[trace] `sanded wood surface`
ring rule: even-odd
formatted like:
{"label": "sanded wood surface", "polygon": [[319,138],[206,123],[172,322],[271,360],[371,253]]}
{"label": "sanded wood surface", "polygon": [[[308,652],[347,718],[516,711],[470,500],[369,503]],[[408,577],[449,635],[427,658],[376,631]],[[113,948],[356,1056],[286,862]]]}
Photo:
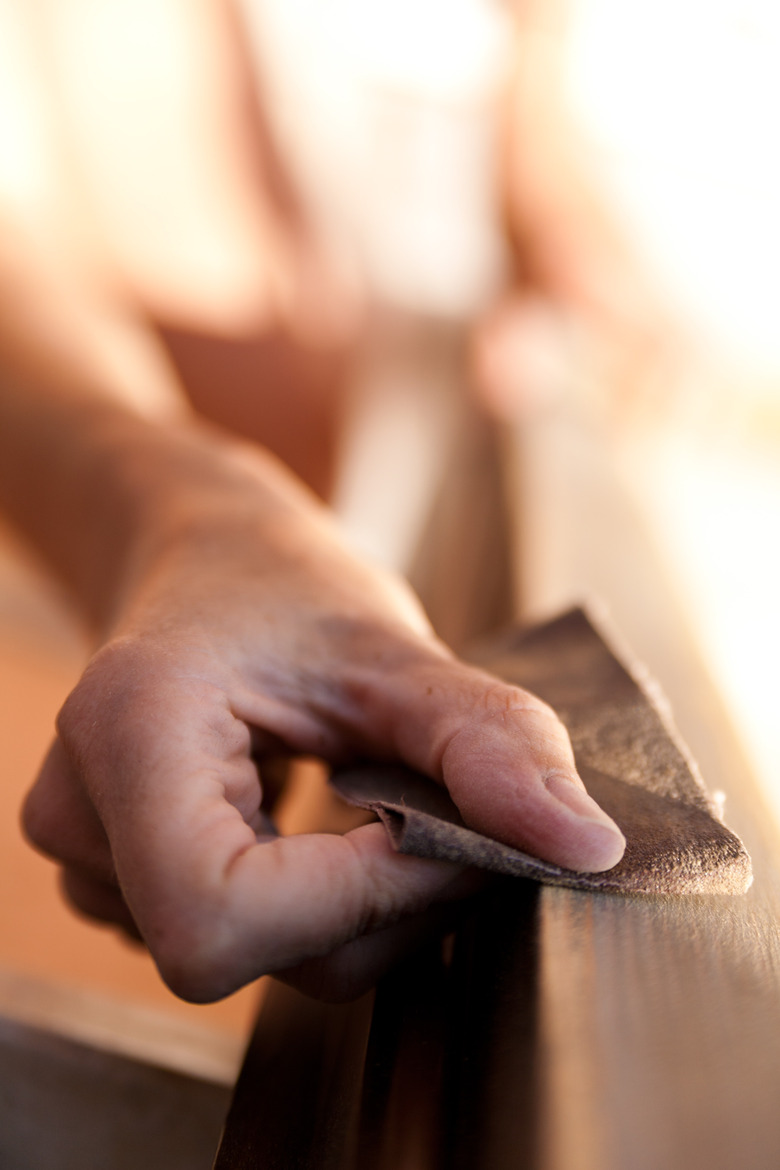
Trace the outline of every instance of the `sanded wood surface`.
{"label": "sanded wood surface", "polygon": [[[780,1165],[777,1095],[780,1078],[780,891],[776,839],[723,717],[711,696],[709,780],[728,792],[729,817],[751,845],[757,876],[744,896],[614,896],[506,879],[480,901],[444,959],[423,955],[379,987],[371,1021],[364,1005],[322,1008],[284,990],[268,1000],[229,1121],[217,1167],[389,1167],[569,1170],[729,1170],[737,1165],[766,1170]],[[512,634],[499,660],[511,652]],[[346,1076],[350,1090],[335,1089]],[[268,1156],[271,1135],[277,1160]]]}
{"label": "sanded wood surface", "polygon": [[582,1170],[597,1166],[646,1170],[659,1166],[719,1170],[738,1165],[760,1170],[780,1165],[780,1126],[777,1119],[777,1088],[780,1078],[780,840],[716,696],[710,693],[700,717],[685,728],[711,784],[725,792],[728,819],[750,847],[756,879],[743,897],[628,899],[618,907],[612,899],[560,890],[544,890],[540,901],[538,1014],[543,1067],[542,1167]]}
{"label": "sanded wood surface", "polygon": [[[539,885],[522,879],[500,879],[444,949],[414,959],[379,986],[373,1005],[313,1006],[286,988],[269,997],[256,1034],[274,1028],[273,1061],[256,1043],[243,1069],[216,1165],[219,1170],[255,1167],[447,1170],[773,1170],[780,1166],[780,836],[658,566],[624,502],[598,482],[599,504],[583,547],[594,559],[591,576],[572,574],[573,588],[595,583],[610,602],[619,626],[662,682],[680,731],[697,759],[709,791],[724,794],[726,819],[751,853],[755,881],[745,895],[626,896]],[[328,1035],[350,1034],[348,1109],[342,1095],[337,1124],[328,1126],[339,1040],[322,1056]],[[496,669],[511,673],[512,643],[493,647]],[[458,585],[450,570],[442,572],[441,596]],[[602,474],[596,459],[584,467],[583,483]],[[275,1146],[264,1142],[264,1131],[273,1131]]]}

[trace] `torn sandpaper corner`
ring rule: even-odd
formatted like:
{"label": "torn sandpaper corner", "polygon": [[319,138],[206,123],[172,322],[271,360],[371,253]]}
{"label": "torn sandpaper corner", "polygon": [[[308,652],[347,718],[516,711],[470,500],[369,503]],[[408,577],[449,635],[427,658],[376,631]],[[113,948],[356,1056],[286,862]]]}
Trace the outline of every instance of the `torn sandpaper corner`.
{"label": "torn sandpaper corner", "polygon": [[338,771],[330,782],[348,803],[372,810],[384,824],[395,847],[402,853],[448,860],[555,885],[615,893],[744,894],[752,880],[751,861],[740,840],[724,826],[688,754],[648,694],[613,653],[582,610],[575,609],[550,622],[527,631],[511,631],[480,664],[507,681],[534,692],[555,709],[569,730],[579,771],[589,792],[619,825],[628,842],[624,856],[615,868],[600,874],[579,873],[542,861],[466,828],[444,787],[405,768],[370,764]]}

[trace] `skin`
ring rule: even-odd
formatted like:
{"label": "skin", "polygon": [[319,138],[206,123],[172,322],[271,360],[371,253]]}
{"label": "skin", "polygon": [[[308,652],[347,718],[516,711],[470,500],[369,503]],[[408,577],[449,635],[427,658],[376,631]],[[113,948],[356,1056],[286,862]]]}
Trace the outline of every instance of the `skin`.
{"label": "skin", "polygon": [[[283,200],[272,197],[262,171],[249,169],[245,122],[228,135],[203,133],[159,100],[153,113],[173,131],[195,174],[221,175],[209,207],[185,190],[143,188],[161,217],[171,202],[186,209],[159,239],[165,279],[156,280],[157,251],[143,240],[129,272],[120,238],[132,209],[111,203],[118,176],[93,174],[105,125],[94,127],[89,151],[60,126],[73,150],[57,172],[71,212],[53,216],[6,196],[1,202],[0,297],[7,309],[0,322],[0,501],[71,589],[95,632],[95,655],[60,713],[55,741],[24,807],[24,826],[33,844],[61,864],[65,893],[79,910],[143,938],[169,987],[187,1000],[211,1001],[272,970],[321,995],[352,994],[476,885],[473,877],[446,864],[399,857],[373,823],[339,835],[269,836],[261,808],[263,760],[283,753],[403,761],[446,785],[469,825],[575,870],[607,870],[619,860],[625,844],[618,829],[584,792],[565,731],[553,712],[533,696],[463,664],[436,638],[408,586],[348,551],[322,501],[262,444],[233,437],[193,410],[153,321],[155,313],[188,328],[246,340],[280,330],[292,354],[313,315],[321,322],[323,362],[343,354],[349,311],[330,319],[312,312],[313,288],[330,304],[335,283],[309,262],[305,307],[294,295],[306,233]],[[234,45],[224,5],[203,2],[188,8],[193,45],[217,44],[219,58],[198,75],[220,118],[225,53]],[[263,395],[256,437],[287,391],[285,362],[260,367]],[[185,10],[178,0],[147,6],[111,0],[125,21],[165,12],[181,24]],[[218,252],[227,295],[210,301],[205,275]],[[270,222],[284,277],[270,276],[268,248],[258,224]],[[82,20],[81,0],[58,0],[58,20]],[[132,157],[135,181],[144,157]]]}

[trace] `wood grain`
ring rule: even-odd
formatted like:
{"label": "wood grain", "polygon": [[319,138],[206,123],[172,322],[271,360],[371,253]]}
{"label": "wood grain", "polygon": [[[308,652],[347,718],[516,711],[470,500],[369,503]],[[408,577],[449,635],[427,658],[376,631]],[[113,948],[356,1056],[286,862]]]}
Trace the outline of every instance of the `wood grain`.
{"label": "wood grain", "polygon": [[[362,1005],[338,1007],[361,1038],[350,1050],[350,1124],[330,1129],[326,1158],[322,1141],[334,1066],[318,1057],[312,1036],[301,1041],[302,1002],[291,993],[274,1017],[277,1040],[264,1057],[255,1046],[241,1076],[244,1110],[230,1116],[226,1132],[234,1151],[252,1147],[254,1160],[218,1160],[219,1170],[272,1165],[263,1146],[264,1101],[272,1081],[290,1086],[287,1112],[274,1114],[276,1150],[289,1141],[302,1160],[278,1164],[358,1170],[395,1165],[413,1170],[572,1170],[775,1170],[780,1163],[777,1099],[780,1082],[780,833],[767,808],[652,550],[625,501],[602,480],[603,462],[597,457],[580,462],[580,506],[590,482],[600,505],[589,514],[593,527],[577,547],[596,559],[552,589],[557,601],[597,580],[624,632],[661,680],[680,729],[698,761],[709,789],[724,792],[728,820],[753,858],[754,884],[742,898],[715,895],[623,897],[503,879],[484,897],[435,963],[429,953],[379,986],[369,1021]],[[300,1107],[323,1115],[305,1131],[318,1136],[301,1153]],[[330,1029],[326,1008],[307,1008],[315,1037]],[[503,674],[511,667],[511,647],[494,659]],[[300,1076],[308,1087],[302,1097],[294,1088]]]}

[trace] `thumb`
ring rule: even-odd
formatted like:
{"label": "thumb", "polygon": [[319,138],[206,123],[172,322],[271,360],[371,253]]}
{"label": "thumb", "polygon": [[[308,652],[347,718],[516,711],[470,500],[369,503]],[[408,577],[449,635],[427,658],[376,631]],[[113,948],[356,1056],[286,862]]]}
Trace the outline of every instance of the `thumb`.
{"label": "thumb", "polygon": [[568,733],[551,708],[531,693],[501,682],[486,673],[445,656],[435,654],[407,669],[386,676],[363,691],[390,740],[388,750],[411,766],[444,783],[468,827],[555,864],[579,871],[598,872],[614,867],[624,852],[625,840],[616,823],[590,798],[577,772]]}

